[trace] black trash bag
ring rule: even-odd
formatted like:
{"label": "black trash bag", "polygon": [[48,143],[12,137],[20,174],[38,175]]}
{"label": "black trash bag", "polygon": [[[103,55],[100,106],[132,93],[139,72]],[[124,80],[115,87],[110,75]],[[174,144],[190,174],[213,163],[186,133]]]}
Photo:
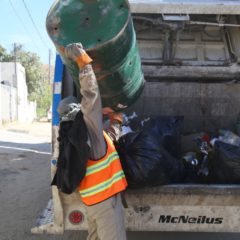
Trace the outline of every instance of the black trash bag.
{"label": "black trash bag", "polygon": [[127,180],[129,188],[138,188],[148,186],[155,186],[164,184],[181,182],[184,177],[184,167],[182,163],[178,160],[169,154],[159,143],[159,141],[156,137],[156,135],[149,131],[145,129],[141,131],[136,133],[129,133],[125,135],[120,138],[117,144],[117,149]]}
{"label": "black trash bag", "polygon": [[177,158],[181,158],[181,133],[184,117],[182,116],[163,116],[161,117],[156,117],[152,118],[147,122],[146,123],[144,127],[145,130],[151,132],[159,141],[160,145],[161,145],[173,156]]}
{"label": "black trash bag", "polygon": [[199,183],[197,184],[203,183],[203,180],[201,176],[199,175],[198,174],[199,167],[198,166],[194,166],[188,163],[184,163],[185,168],[186,172],[185,179],[184,178],[184,183]]}
{"label": "black trash bag", "polygon": [[161,145],[173,156],[177,158],[181,158],[181,133],[184,117],[182,116],[160,116],[162,117],[140,118],[135,118],[130,121],[127,126],[129,126],[132,130],[136,132],[145,129],[153,134],[158,140],[160,145]]}
{"label": "black trash bag", "polygon": [[240,147],[239,147],[225,143],[217,140],[214,146],[214,155],[212,160],[210,163],[210,178],[212,183],[225,184],[240,184]]}
{"label": "black trash bag", "polygon": [[63,193],[70,194],[75,191],[84,177],[86,172],[86,167],[87,161],[90,157],[90,149],[87,143],[88,138],[86,125],[83,119],[83,115],[80,110],[74,121],[61,122],[60,126],[59,135],[58,142],[59,140],[59,154],[57,164],[57,170],[52,182],[51,185],[56,185]]}

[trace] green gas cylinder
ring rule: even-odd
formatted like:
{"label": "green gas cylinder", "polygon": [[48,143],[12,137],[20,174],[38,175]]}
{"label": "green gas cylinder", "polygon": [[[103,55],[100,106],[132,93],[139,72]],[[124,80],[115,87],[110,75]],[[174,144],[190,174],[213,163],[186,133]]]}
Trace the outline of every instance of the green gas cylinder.
{"label": "green gas cylinder", "polygon": [[97,78],[103,105],[104,108],[109,108],[115,111],[119,111],[125,109],[135,101],[141,93],[144,85],[144,79],[141,67],[141,63],[137,45],[135,33],[133,25],[128,1],[124,0],[57,0],[53,5],[49,11],[46,22],[47,30],[50,37],[78,87],[79,87],[78,78],[78,69],[76,64],[72,61],[66,58],[62,49],[67,45],[71,43],[81,42],[84,47],[93,60],[93,68]]}

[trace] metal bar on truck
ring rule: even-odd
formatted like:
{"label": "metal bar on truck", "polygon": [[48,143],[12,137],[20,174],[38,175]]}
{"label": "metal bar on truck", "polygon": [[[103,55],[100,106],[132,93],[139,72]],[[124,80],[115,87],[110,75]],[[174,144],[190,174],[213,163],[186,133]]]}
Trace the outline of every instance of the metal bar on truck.
{"label": "metal bar on truck", "polygon": [[186,0],[182,1],[174,0],[170,1],[166,0],[129,0],[131,7],[132,14],[133,13],[158,14],[231,14],[229,15],[239,14],[240,10],[240,1],[225,1],[217,0],[219,1],[207,0],[198,1],[190,0]]}

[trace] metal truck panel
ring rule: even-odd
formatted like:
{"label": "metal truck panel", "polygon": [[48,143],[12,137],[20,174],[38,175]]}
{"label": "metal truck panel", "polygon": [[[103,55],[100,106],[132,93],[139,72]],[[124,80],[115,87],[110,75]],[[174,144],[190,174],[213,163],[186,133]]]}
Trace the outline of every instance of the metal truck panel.
{"label": "metal truck panel", "polygon": [[[189,133],[198,133],[204,131],[214,132],[221,128],[225,129],[234,130],[236,125],[236,119],[239,113],[240,97],[239,93],[240,91],[240,86],[237,82],[231,81],[223,83],[190,82],[182,80],[178,82],[153,81],[149,80],[145,85],[143,93],[138,100],[129,110],[129,112],[135,111],[138,115],[143,117],[156,116],[184,116],[183,135]],[[190,144],[188,143],[183,143],[182,146]],[[195,146],[193,140],[191,146]]]}
{"label": "metal truck panel", "polygon": [[239,186],[213,185],[194,185],[188,184],[186,185],[172,185],[161,187],[149,188],[133,191],[128,191],[125,195],[126,201],[129,205],[127,211],[127,217],[128,227],[132,230],[140,229],[144,231],[180,231],[223,232],[238,232],[240,229],[239,214],[240,208],[239,204],[240,196],[240,190]]}
{"label": "metal truck panel", "polygon": [[203,1],[187,0],[182,1],[180,0],[174,0],[170,1],[166,0],[129,0],[131,6],[131,10],[133,13],[156,14],[239,14],[240,10],[240,1],[226,1],[216,0],[218,1],[210,0],[201,0]]}
{"label": "metal truck panel", "polygon": [[[207,185],[189,185],[171,185],[159,187],[136,190],[129,190],[124,193],[125,205],[125,222],[127,230],[132,231],[180,231],[203,232],[240,232],[240,188],[236,185]],[[78,192],[66,197],[62,199],[65,219],[64,224],[65,230],[87,230],[87,223],[85,209],[80,200]],[[52,214],[53,210],[53,206],[50,201],[47,207],[40,218],[41,224],[46,224],[39,228],[39,233],[44,226],[48,226],[49,220],[53,220]],[[73,223],[71,217],[73,212],[81,214],[81,221],[78,223]]]}

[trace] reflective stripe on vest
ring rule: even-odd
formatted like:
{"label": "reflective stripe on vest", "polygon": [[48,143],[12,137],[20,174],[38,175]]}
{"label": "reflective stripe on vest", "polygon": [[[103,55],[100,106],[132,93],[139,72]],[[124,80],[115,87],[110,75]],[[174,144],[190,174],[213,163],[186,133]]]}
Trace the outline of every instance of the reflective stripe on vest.
{"label": "reflective stripe on vest", "polygon": [[110,197],[122,191],[126,188],[127,184],[124,173],[122,169],[118,154],[115,149],[115,147],[108,135],[104,131],[104,135],[107,145],[107,152],[105,156],[101,159],[96,161],[88,160],[87,165],[86,174],[84,178],[81,182],[79,190],[82,200],[86,205],[92,205],[100,202],[105,200]]}
{"label": "reflective stripe on vest", "polygon": [[113,153],[109,155],[107,159],[102,162],[98,163],[95,165],[88,167],[86,171],[86,175],[84,176],[89,176],[87,175],[92,174],[96,172],[100,171],[105,168],[109,166],[112,162],[119,159],[119,157],[117,153],[118,152],[113,152]]}

